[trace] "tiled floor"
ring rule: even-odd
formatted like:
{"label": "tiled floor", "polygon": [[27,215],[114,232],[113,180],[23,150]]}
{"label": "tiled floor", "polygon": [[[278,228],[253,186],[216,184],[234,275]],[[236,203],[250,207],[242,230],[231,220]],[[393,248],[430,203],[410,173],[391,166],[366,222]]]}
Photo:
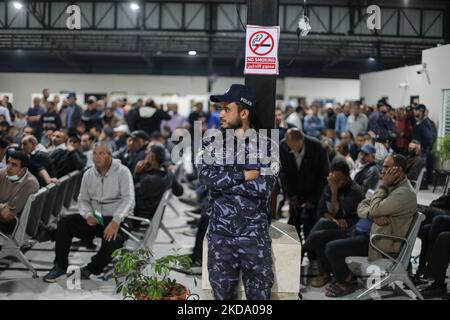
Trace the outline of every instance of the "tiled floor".
{"label": "tiled floor", "polygon": [[[3,259],[0,263],[0,299],[121,299],[122,297],[115,293],[114,280],[97,280],[82,281],[79,289],[64,280],[51,284],[43,283],[42,278],[51,267],[54,256],[53,250],[54,242],[37,243],[26,255],[38,271],[39,278],[33,279],[30,273],[21,263]],[[175,206],[182,215],[178,216],[168,207],[164,217],[164,223],[177,241],[172,245],[167,237],[163,232],[159,232],[154,251],[156,256],[166,255],[172,248],[179,248],[181,253],[189,253],[193,247],[195,238],[185,236],[181,233],[187,229],[186,222],[189,218],[182,211],[191,208],[175,199]],[[304,300],[321,299],[327,299],[322,290],[312,288],[306,285],[310,282],[312,272],[302,267],[301,290]],[[198,295],[200,299],[205,299],[210,297],[209,293],[201,291],[201,275],[196,280],[192,277],[174,271],[172,276],[190,288],[193,293]],[[88,262],[90,257],[93,253],[86,250],[72,252],[70,258],[71,264],[82,265]],[[441,191],[437,191],[434,195],[431,191],[419,192],[419,203],[426,205],[439,196]],[[409,299],[401,292],[386,291],[380,293],[384,298],[397,299]],[[414,250],[416,255],[420,247],[420,239]],[[360,291],[346,297],[346,299],[353,299]]]}

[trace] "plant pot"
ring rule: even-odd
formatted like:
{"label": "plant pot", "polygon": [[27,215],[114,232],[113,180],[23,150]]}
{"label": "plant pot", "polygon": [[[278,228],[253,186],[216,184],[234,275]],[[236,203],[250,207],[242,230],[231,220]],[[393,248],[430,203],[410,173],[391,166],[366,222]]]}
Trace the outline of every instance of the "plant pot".
{"label": "plant pot", "polygon": [[175,286],[171,291],[170,295],[167,297],[163,299],[165,300],[186,300],[187,298],[190,294],[190,290],[185,286],[181,284],[176,284],[176,288]]}
{"label": "plant pot", "polygon": [[[185,286],[181,284],[175,284],[170,290],[169,295],[161,299],[164,300],[186,300],[187,298],[190,294],[190,290]],[[150,296],[145,295],[140,293],[141,292],[136,292],[135,291],[134,296],[136,300],[157,300]]]}

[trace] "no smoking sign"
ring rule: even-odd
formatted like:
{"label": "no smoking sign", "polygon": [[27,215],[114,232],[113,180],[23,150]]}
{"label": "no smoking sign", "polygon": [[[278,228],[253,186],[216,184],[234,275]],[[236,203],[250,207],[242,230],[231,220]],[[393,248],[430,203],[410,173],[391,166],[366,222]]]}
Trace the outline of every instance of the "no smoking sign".
{"label": "no smoking sign", "polygon": [[244,74],[263,74],[278,75],[278,48],[279,34],[280,30],[279,26],[268,27],[248,25],[246,35],[246,56]]}

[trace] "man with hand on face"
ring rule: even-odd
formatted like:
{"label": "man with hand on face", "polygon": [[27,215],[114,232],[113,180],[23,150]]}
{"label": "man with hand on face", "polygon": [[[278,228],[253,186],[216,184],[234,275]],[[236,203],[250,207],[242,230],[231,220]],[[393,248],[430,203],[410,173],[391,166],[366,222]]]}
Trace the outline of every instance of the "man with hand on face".
{"label": "man with hand on face", "polygon": [[106,145],[99,143],[94,147],[93,156],[94,167],[87,170],[83,176],[78,200],[79,214],[68,215],[60,220],[57,226],[55,251],[56,255],[54,268],[42,279],[46,282],[55,282],[66,275],[66,271],[69,265],[68,257],[73,237],[83,239],[96,237],[102,237],[101,247],[97,254],[92,257],[90,263],[81,269],[81,280],[88,280],[91,274],[99,275],[112,259],[112,253],[123,246],[125,237],[120,230],[120,224],[128,215],[132,215],[135,204],[135,196],[132,176],[129,170],[117,160],[112,160],[112,152]]}
{"label": "man with hand on face", "polygon": [[29,159],[26,153],[17,149],[7,149],[7,167],[0,170],[0,232],[10,234],[14,229],[16,222],[15,218],[19,216],[29,196],[39,190],[39,183],[33,175],[29,173],[27,167]]}
{"label": "man with hand on face", "polygon": [[[228,129],[234,130],[234,136],[227,135],[226,144],[215,143],[211,138],[204,138],[202,150],[198,154],[196,159],[200,184],[206,186],[209,192],[210,204],[206,213],[210,216],[208,236],[208,264],[209,278],[215,299],[226,300],[236,299],[240,273],[242,275],[247,300],[269,300],[274,278],[272,269],[271,240],[269,233],[269,216],[271,195],[279,165],[276,159],[265,165],[260,153],[270,156],[267,150],[261,150],[261,144],[271,147],[273,141],[252,131],[250,117],[255,110],[255,95],[252,89],[244,85],[233,84],[224,95],[212,95],[210,101],[221,105],[220,120],[222,132],[216,131],[216,139]],[[253,137],[247,138],[247,133],[254,133]],[[238,143],[242,143],[242,147],[237,148]],[[208,161],[208,157],[216,159]]]}
{"label": "man with hand on face", "polygon": [[151,220],[165,191],[171,188],[175,196],[181,196],[183,193],[183,187],[175,178],[172,172],[166,168],[163,164],[165,160],[165,150],[164,146],[158,143],[150,143],[147,148],[146,156],[144,160],[139,161],[136,166],[133,177],[134,179],[136,202],[135,215],[141,217],[146,218]]}
{"label": "man with hand on face", "polygon": [[319,264],[319,275],[313,279],[311,285],[314,287],[322,287],[331,280],[331,274],[332,270],[325,254],[326,245],[331,241],[335,240],[348,238],[352,233],[355,225],[359,219],[357,213],[357,207],[364,197],[361,187],[350,179],[350,169],[345,161],[339,161],[331,165],[330,172],[327,179],[328,183],[325,187],[317,209],[318,215],[322,217],[314,226],[305,243],[305,249],[314,251],[317,256]]}
{"label": "man with hand on face", "polygon": [[[417,209],[417,198],[415,192],[406,176],[406,171],[407,161],[404,156],[397,154],[388,155],[383,163],[382,176],[379,186],[375,191],[371,199],[366,199],[358,206],[358,215],[362,218],[367,218],[373,220],[373,224],[371,230],[371,234],[384,234],[404,238],[410,226],[413,216]],[[389,254],[395,254],[399,252],[403,242],[385,238],[379,238],[373,242],[379,248]],[[369,249],[369,262],[383,257],[371,247]]]}
{"label": "man with hand on face", "polygon": [[67,142],[67,147],[64,149],[57,148],[50,154],[50,158],[51,158],[55,168],[57,178],[60,178],[72,172],[77,170],[81,171],[85,166],[87,161],[87,157],[83,153],[80,146],[81,140],[78,135],[70,135]]}

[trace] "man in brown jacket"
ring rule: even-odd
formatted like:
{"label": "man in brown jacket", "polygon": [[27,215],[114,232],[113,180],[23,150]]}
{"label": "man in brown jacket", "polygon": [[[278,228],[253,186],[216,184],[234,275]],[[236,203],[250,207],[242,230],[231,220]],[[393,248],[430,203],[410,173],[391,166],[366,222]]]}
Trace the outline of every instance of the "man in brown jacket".
{"label": "man in brown jacket", "polygon": [[[366,199],[359,204],[358,209],[358,213],[359,217],[374,220],[371,229],[371,234],[383,234],[400,237],[405,237],[409,229],[413,216],[417,209],[417,200],[416,195],[409,181],[406,176],[407,161],[405,157],[397,154],[386,156],[383,165],[381,182],[371,199]],[[395,254],[399,252],[403,242],[385,238],[380,238],[374,242],[374,245],[383,251],[390,254]],[[368,257],[370,262],[383,256],[373,248],[369,247]]]}
{"label": "man in brown jacket", "polygon": [[36,178],[28,171],[27,167],[29,159],[25,152],[16,150],[14,150],[8,154],[7,167],[0,170],[0,231],[7,234],[11,233],[14,229],[15,223],[15,217],[18,217],[23,209],[29,196],[39,190],[39,184]]}

